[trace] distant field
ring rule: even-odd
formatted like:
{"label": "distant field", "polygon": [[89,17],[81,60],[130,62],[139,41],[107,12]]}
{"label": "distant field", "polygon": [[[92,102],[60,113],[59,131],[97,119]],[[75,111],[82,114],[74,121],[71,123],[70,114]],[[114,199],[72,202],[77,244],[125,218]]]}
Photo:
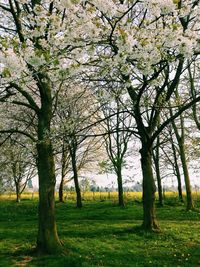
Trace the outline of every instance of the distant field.
{"label": "distant field", "polygon": [[[82,192],[82,198],[86,201],[99,201],[110,200],[117,201],[118,197],[118,193],[116,192]],[[142,196],[142,192],[126,192],[125,191],[124,196],[126,202],[134,201],[136,200],[141,201]],[[37,200],[38,198],[38,192],[33,192],[35,193],[29,192],[24,192],[21,197],[22,199],[33,200]],[[6,192],[8,193],[0,194],[0,200],[14,200],[16,197],[14,192],[9,192],[11,193]],[[76,195],[74,191],[70,192],[64,192],[64,197],[65,201],[69,200],[73,200],[72,201],[76,199]],[[164,195],[164,199],[177,199],[178,201],[178,196],[177,192],[165,192]],[[194,191],[192,192],[194,200],[199,200],[200,202],[200,191]],[[58,193],[55,194],[56,200],[58,199]],[[185,193],[183,193],[184,198],[185,197]],[[158,196],[156,193],[156,197],[158,198]]]}
{"label": "distant field", "polygon": [[[117,192],[82,192],[82,198],[87,201],[95,200],[107,200],[111,199],[113,200],[117,200],[118,196]],[[140,192],[125,192],[124,194],[125,200],[128,200],[141,199],[142,195],[142,193]],[[28,200],[38,199],[38,192],[30,193],[32,192],[26,192],[22,194],[21,198],[24,199],[30,199]],[[16,197],[14,192],[12,192],[8,193],[0,194],[0,199],[14,200],[15,198]],[[69,200],[75,200],[76,198],[76,194],[73,190],[72,192],[64,192],[64,198],[66,201]],[[58,199],[58,193],[55,194],[56,199]]]}
{"label": "distant field", "polygon": [[155,267],[195,267],[200,266],[200,206],[198,200],[196,203],[196,210],[187,213],[183,204],[177,202],[175,197],[169,195],[166,200],[166,205],[162,208],[157,207],[157,215],[162,232],[158,234],[143,233],[138,227],[141,223],[142,219],[142,204],[137,199],[141,199],[141,194],[131,193],[132,199],[128,201],[125,208],[119,208],[112,198],[99,202],[100,196],[95,200],[89,201],[89,194],[85,196],[83,201],[84,207],[80,209],[75,208],[75,202],[68,199],[67,203],[56,203],[56,215],[59,235],[64,244],[65,253],[61,256],[45,256],[37,258],[30,253],[35,244],[37,229],[37,199],[30,200],[30,194],[23,195],[22,202],[17,204],[14,200],[6,200],[1,197],[0,204],[0,267],[26,266],[35,267],[90,267],[94,266],[105,267],[146,267],[150,266]]}

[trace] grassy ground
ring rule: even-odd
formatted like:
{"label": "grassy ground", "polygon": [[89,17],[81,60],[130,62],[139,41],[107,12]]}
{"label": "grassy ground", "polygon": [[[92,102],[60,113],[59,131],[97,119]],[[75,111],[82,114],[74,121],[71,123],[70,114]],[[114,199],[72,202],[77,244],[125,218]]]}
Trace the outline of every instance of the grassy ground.
{"label": "grassy ground", "polygon": [[162,231],[160,234],[148,234],[140,231],[138,227],[141,223],[142,217],[142,205],[136,201],[129,202],[124,209],[118,207],[111,201],[84,201],[84,208],[80,210],[76,208],[74,202],[71,201],[67,204],[56,203],[56,213],[59,236],[64,243],[65,253],[61,256],[47,256],[35,257],[30,252],[34,247],[37,231],[37,200],[33,201],[26,199],[17,204],[12,200],[0,200],[0,266],[4,267],[21,266],[58,267],[70,267],[77,266],[89,267],[96,266],[107,267],[105,266],[126,267],[148,266],[157,267],[179,267],[177,266],[193,267],[200,266],[200,211],[198,208],[194,211],[190,212],[186,212],[184,206],[177,203],[170,197],[163,208],[157,208],[157,214]]}

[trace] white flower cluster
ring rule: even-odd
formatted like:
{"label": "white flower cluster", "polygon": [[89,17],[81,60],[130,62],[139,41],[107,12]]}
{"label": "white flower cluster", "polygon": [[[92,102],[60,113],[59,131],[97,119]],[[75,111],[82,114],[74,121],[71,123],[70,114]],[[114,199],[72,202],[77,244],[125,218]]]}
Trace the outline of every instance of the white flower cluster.
{"label": "white flower cluster", "polygon": [[2,53],[0,58],[1,62],[4,67],[3,69],[2,67],[2,73],[6,73],[2,75],[8,76],[7,77],[8,80],[13,79],[11,80],[16,80],[22,77],[24,72],[26,69],[25,63],[22,57],[16,54],[12,49],[8,49]]}
{"label": "white flower cluster", "polygon": [[68,8],[70,8],[77,4],[78,4],[82,1],[80,0],[60,0],[59,3],[61,9]]}
{"label": "white flower cluster", "polygon": [[153,11],[152,13],[154,16],[159,17],[161,15],[169,14],[175,12],[176,6],[173,0],[146,0],[148,1],[144,1],[147,9],[149,9]]}
{"label": "white flower cluster", "polygon": [[[34,8],[34,12],[30,13],[22,12],[21,19],[24,24],[23,31],[26,41],[24,46],[17,43],[13,49],[13,38],[9,36],[10,40],[3,46],[10,47],[4,55],[5,60],[4,64],[9,68],[12,75],[20,77],[25,70],[27,62],[33,66],[36,71],[43,69],[48,71],[53,80],[59,80],[59,75],[65,73],[68,75],[76,75],[81,68],[81,65],[99,59],[101,63],[105,64],[104,75],[111,74],[118,68],[125,74],[129,74],[133,70],[132,66],[137,69],[139,73],[147,75],[152,73],[154,66],[162,60],[175,61],[177,56],[181,54],[188,58],[192,56],[199,43],[200,8],[199,4],[192,8],[190,0],[183,1],[182,8],[178,9],[176,0],[156,0],[132,1],[126,1],[121,5],[119,1],[109,0],[95,0],[87,1],[82,5],[84,1],[78,0],[62,0],[56,1],[52,14],[50,14],[47,5],[50,1],[41,1],[46,4],[36,4]],[[189,14],[191,19],[186,30],[182,26],[180,19]],[[114,46],[118,48],[116,53],[111,52]],[[21,5],[29,1],[24,0],[20,0]],[[133,9],[126,13],[132,3]],[[34,44],[37,39],[37,46]],[[124,17],[120,19],[123,14],[124,11]]]}
{"label": "white flower cluster", "polygon": [[112,16],[111,17],[116,15],[117,14],[117,10],[118,10],[117,6],[113,0],[108,1],[100,0],[93,0],[92,2],[97,8],[97,9],[103,13],[108,16]]}

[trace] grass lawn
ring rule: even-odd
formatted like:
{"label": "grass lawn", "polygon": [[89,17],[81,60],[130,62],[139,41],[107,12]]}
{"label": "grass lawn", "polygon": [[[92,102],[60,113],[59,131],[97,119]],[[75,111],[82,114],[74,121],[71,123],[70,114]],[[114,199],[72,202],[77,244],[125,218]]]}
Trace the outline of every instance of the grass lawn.
{"label": "grass lawn", "polygon": [[74,201],[67,204],[56,203],[56,215],[59,235],[64,244],[65,252],[60,256],[47,256],[35,257],[30,253],[33,248],[36,240],[37,228],[37,201],[23,200],[18,204],[11,200],[0,200],[0,266],[4,267],[21,266],[58,267],[69,267],[78,266],[89,267],[96,266],[107,267],[105,266],[126,267],[148,266],[157,267],[184,267],[182,266],[195,267],[200,266],[200,209],[190,212],[186,212],[184,206],[173,202],[166,205],[162,208],[157,208],[157,215],[162,232],[158,234],[151,234],[140,231],[138,227],[141,223],[142,217],[142,205],[137,202],[131,202],[123,209],[116,206],[110,201],[97,202],[85,201],[82,210],[75,208]]}

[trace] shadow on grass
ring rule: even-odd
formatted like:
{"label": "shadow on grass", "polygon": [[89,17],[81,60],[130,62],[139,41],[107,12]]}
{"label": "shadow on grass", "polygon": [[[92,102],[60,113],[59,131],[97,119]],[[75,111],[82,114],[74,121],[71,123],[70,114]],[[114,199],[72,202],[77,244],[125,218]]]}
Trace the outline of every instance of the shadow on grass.
{"label": "shadow on grass", "polygon": [[3,267],[26,266],[35,267],[33,266],[42,267],[77,267],[82,266],[82,260],[79,256],[77,253],[77,255],[69,251],[65,251],[60,255],[38,255],[35,250],[35,247],[26,247],[22,245],[23,246],[20,246],[16,247],[14,252],[6,251],[8,252],[1,253],[0,262],[0,266]]}

